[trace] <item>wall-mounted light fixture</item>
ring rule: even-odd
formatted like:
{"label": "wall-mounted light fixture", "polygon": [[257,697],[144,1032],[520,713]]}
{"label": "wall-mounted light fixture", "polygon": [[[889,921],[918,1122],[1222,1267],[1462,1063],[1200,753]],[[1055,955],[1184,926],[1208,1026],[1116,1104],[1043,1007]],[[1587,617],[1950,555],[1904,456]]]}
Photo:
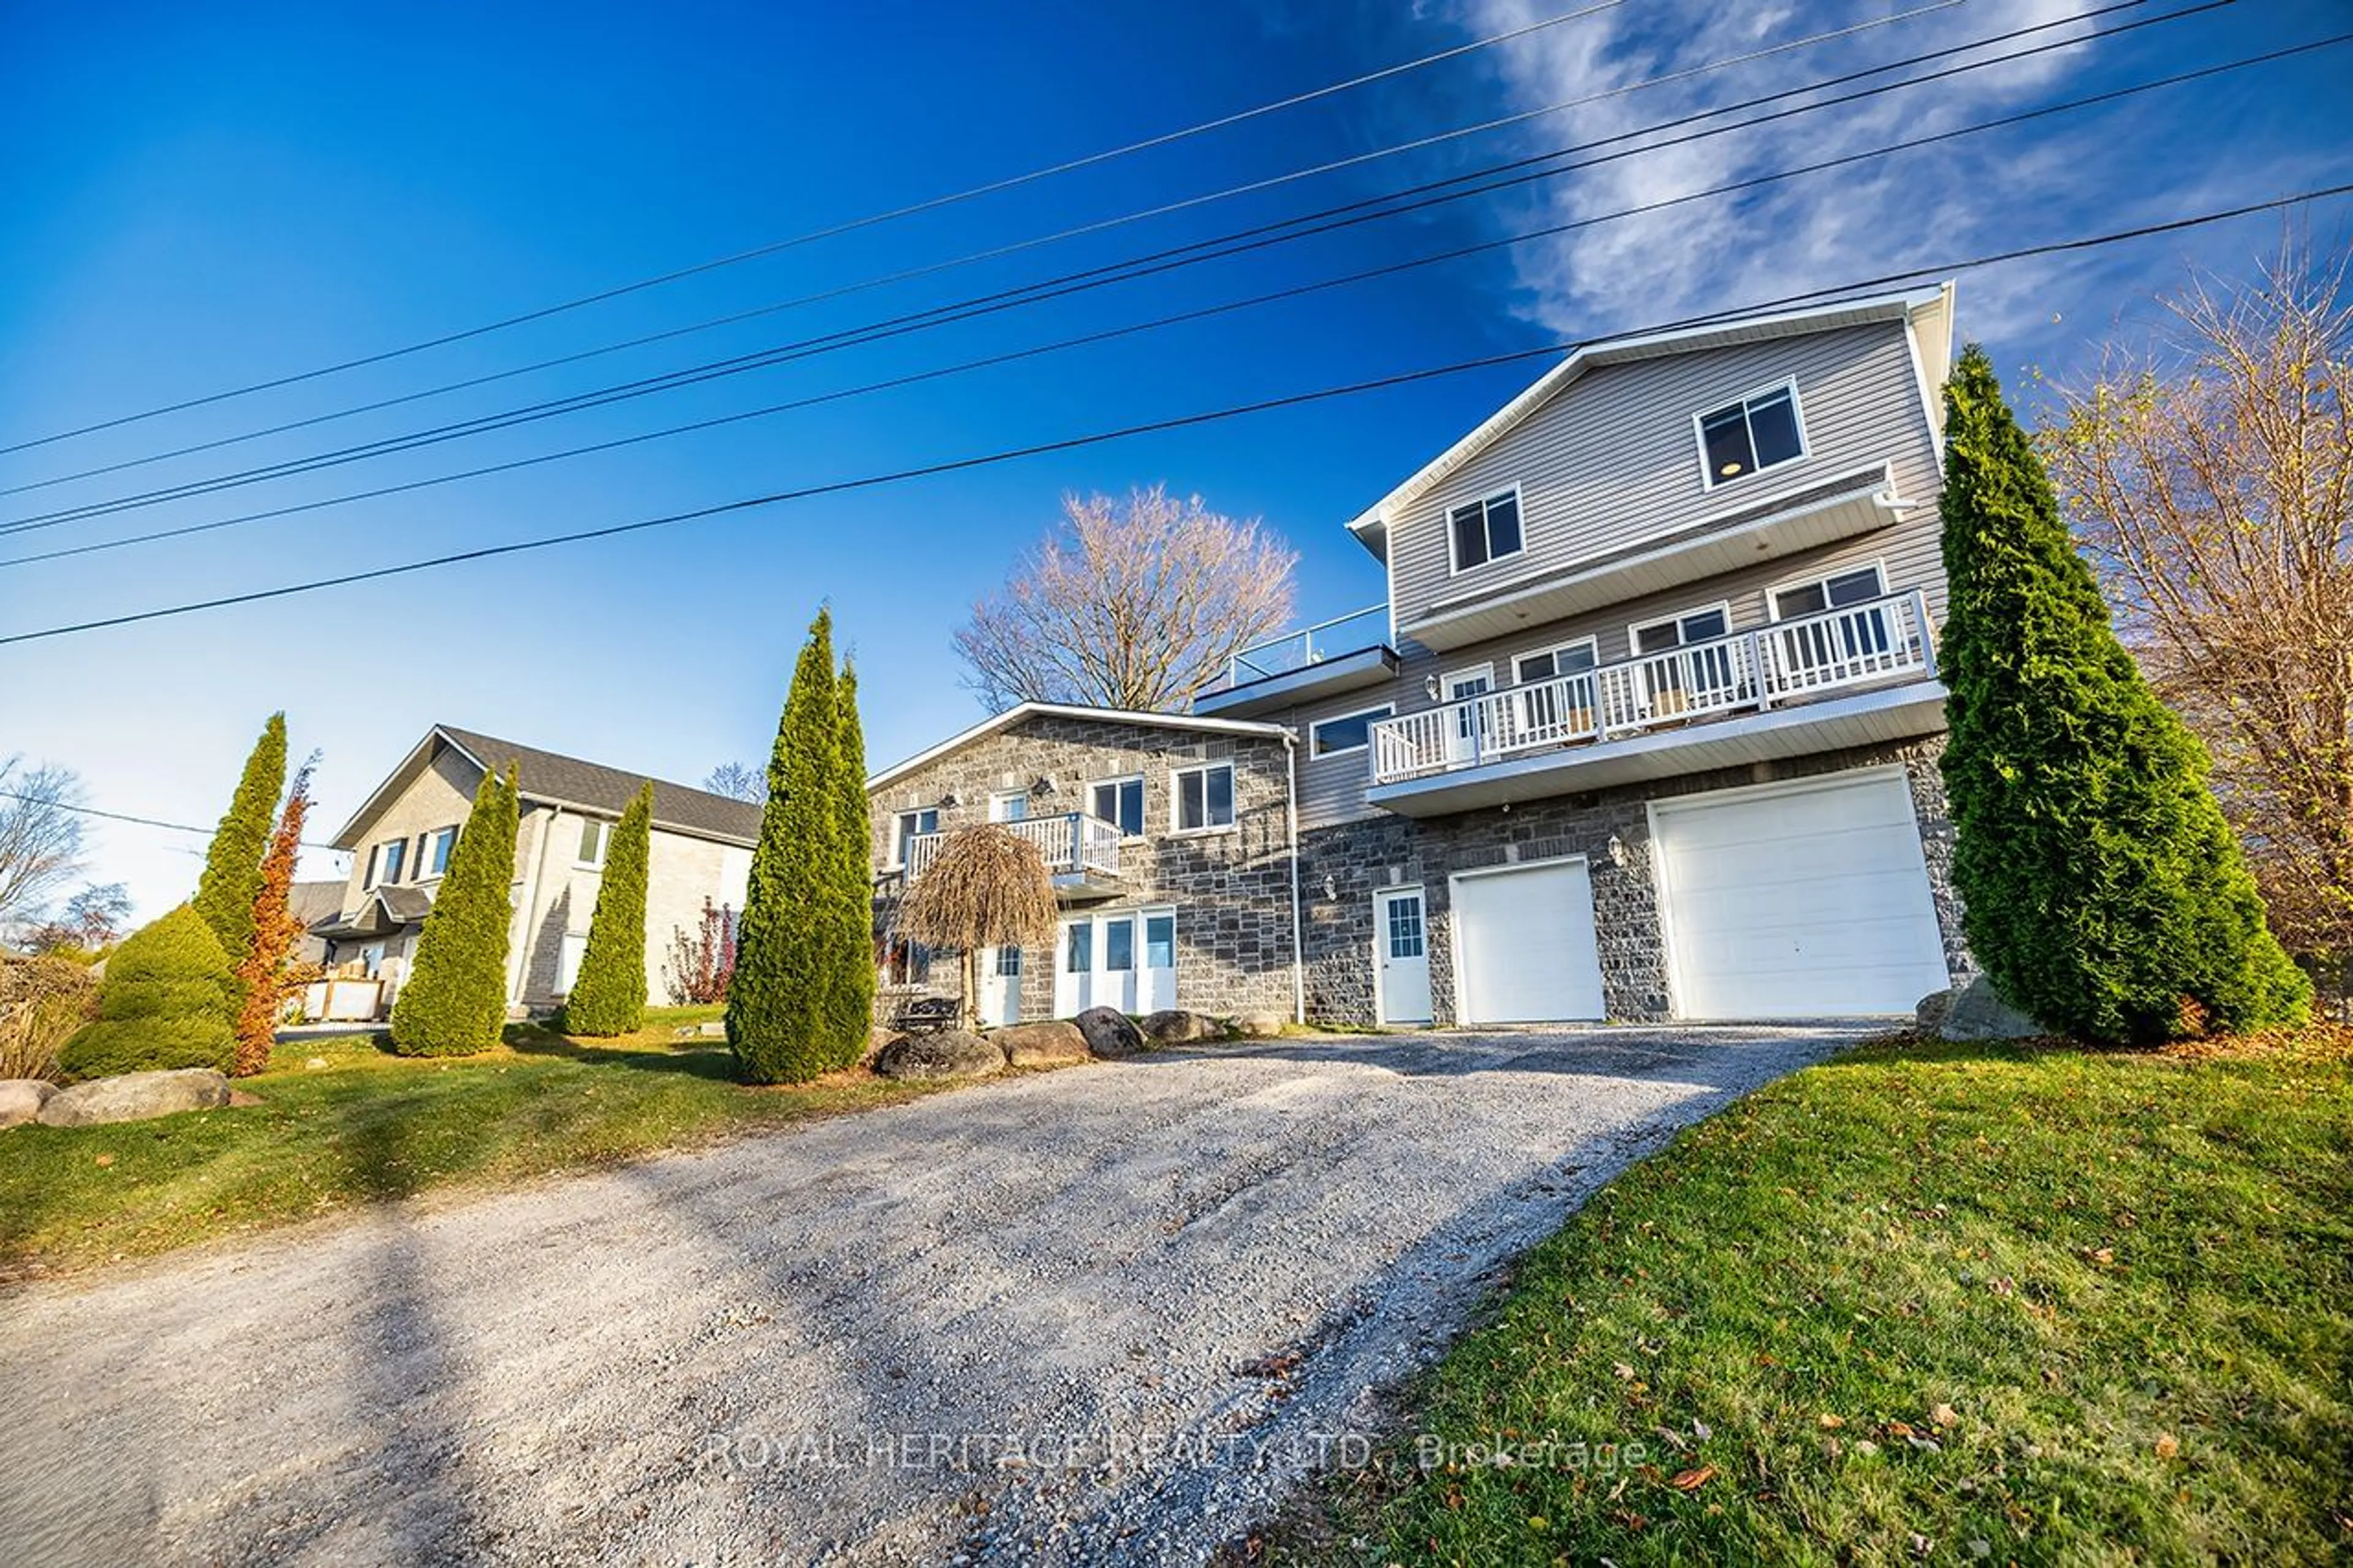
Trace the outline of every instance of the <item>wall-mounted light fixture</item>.
{"label": "wall-mounted light fixture", "polygon": [[1428,699],[1433,702],[1439,700],[1440,694],[1440,687],[1437,677],[1434,673],[1424,676],[1423,688]]}
{"label": "wall-mounted light fixture", "polygon": [[1327,874],[1324,879],[1324,890],[1326,900],[1335,900],[1338,895],[1338,885],[1335,875]]}
{"label": "wall-mounted light fixture", "polygon": [[1627,846],[1621,837],[1613,833],[1608,840],[1607,850],[1609,858],[1615,867],[1622,870],[1628,868],[1631,857]]}
{"label": "wall-mounted light fixture", "polygon": [[1040,775],[1033,783],[1030,788],[1030,795],[1039,797],[1050,797],[1057,794],[1057,786],[1050,777]]}
{"label": "wall-mounted light fixture", "polygon": [[960,805],[961,802],[957,794],[953,791],[948,791],[940,797],[938,804],[942,808],[954,808]]}

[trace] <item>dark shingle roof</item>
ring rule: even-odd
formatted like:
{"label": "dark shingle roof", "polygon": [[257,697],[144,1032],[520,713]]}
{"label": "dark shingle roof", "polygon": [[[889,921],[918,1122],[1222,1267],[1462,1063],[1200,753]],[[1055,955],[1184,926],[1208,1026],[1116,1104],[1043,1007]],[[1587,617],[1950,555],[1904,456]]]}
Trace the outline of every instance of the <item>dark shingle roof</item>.
{"label": "dark shingle roof", "polygon": [[[449,726],[437,728],[485,767],[502,771],[511,761],[517,765],[520,789],[527,796],[566,804],[618,816],[645,780],[646,776]],[[654,784],[654,819],[657,825],[697,836],[749,844],[758,840],[763,806],[658,779]]]}
{"label": "dark shingle roof", "polygon": [[341,912],[341,901],[347,886],[346,879],[337,879],[332,880],[295,881],[289,886],[289,909],[292,917],[307,928],[334,918]]}

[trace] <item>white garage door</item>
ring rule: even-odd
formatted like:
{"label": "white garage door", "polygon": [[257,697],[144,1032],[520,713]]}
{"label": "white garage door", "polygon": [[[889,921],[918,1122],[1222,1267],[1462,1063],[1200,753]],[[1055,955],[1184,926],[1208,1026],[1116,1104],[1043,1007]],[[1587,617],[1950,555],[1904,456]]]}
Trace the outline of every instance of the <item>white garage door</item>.
{"label": "white garage door", "polygon": [[1584,860],[1569,859],[1457,875],[1451,881],[1458,980],[1457,1017],[1467,1025],[1600,1018],[1603,1009],[1589,879]]}
{"label": "white garage door", "polygon": [[1920,997],[1948,984],[1914,807],[1900,769],[1796,786],[1726,792],[1652,805],[1654,837],[1679,1015],[1693,1018],[1809,1017],[1909,1012]]}

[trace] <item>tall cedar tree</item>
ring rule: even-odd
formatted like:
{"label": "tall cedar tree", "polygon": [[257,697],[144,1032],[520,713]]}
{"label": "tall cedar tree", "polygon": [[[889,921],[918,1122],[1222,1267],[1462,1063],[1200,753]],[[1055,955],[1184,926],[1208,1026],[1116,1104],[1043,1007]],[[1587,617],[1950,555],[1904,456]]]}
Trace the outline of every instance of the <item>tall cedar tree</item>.
{"label": "tall cedar tree", "polygon": [[2303,1018],[2309,993],[2303,977],[2265,929],[2262,902],[2207,781],[2205,750],[2153,693],[2114,632],[2093,575],[2067,533],[2042,467],[2008,407],[1984,350],[1971,344],[1947,385],[1947,469],[1941,509],[1950,603],[1942,651],[1950,736],[1942,764],[1957,833],[1954,871],[1971,949],[2006,998],[2047,1026],[2100,1043],[2155,1042],[2204,1025],[2234,1031]]}
{"label": "tall cedar tree", "polygon": [[505,1016],[512,906],[510,890],[514,867],[519,810],[515,771],[512,763],[504,778],[486,773],[451,855],[438,894],[427,915],[410,971],[394,1003],[391,1037],[394,1051],[409,1057],[476,1054],[499,1045]]}
{"label": "tall cedar tree", "polygon": [[236,973],[242,992],[237,1023],[236,1076],[251,1076],[267,1068],[280,1020],[290,962],[304,926],[290,911],[290,889],[310,802],[308,792],[315,759],[304,763],[295,774],[262,864],[262,881],[254,907],[254,935]]}
{"label": "tall cedar tree", "polygon": [[250,753],[231,803],[211,841],[193,906],[237,964],[251,946],[256,900],[261,889],[263,856],[276,818],[286,772],[288,747],[283,711],[271,715]]}
{"label": "tall cedar tree", "polygon": [[646,915],[653,788],[650,782],[641,786],[622,815],[608,845],[586,945],[579,971],[564,1005],[564,1031],[574,1036],[608,1037],[632,1034],[643,1026],[648,997],[646,975]]}
{"label": "tall cedar tree", "polygon": [[847,881],[839,777],[849,763],[843,760],[842,710],[831,645],[830,613],[821,611],[802,650],[781,716],[769,767],[769,790],[739,932],[737,965],[727,994],[727,1033],[744,1079],[755,1083],[805,1081],[855,1062],[865,1047],[867,1019],[848,1027],[849,964],[871,964],[870,909],[862,816],[855,885]]}
{"label": "tall cedar tree", "polygon": [[832,1016],[842,1068],[853,1065],[862,1057],[870,1037],[877,985],[871,807],[865,783],[865,752],[854,666],[845,659],[838,689],[839,718],[835,796],[839,816],[835,850],[839,858],[836,872],[842,889],[840,916],[845,929],[838,950],[830,955],[838,975]]}

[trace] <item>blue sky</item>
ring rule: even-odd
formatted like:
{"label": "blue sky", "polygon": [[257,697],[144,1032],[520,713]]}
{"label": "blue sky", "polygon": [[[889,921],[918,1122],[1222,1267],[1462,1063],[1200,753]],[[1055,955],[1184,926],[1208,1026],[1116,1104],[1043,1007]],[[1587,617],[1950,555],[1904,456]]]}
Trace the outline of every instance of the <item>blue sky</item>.
{"label": "blue sky", "polygon": [[[0,7],[0,446],[391,347],[1185,126],[1576,8],[1569,0],[1345,5],[462,6],[432,5]],[[969,605],[1052,520],[1060,493],[1161,482],[1271,524],[1300,550],[1303,618],[1377,602],[1382,577],[1341,524],[1534,376],[1531,364],[572,548],[0,650],[0,751],[79,769],[100,808],[208,824],[263,716],[284,707],[298,752],[319,749],[322,838],[436,719],[691,783],[718,761],[764,757],[797,643],[825,600],[858,660],[876,766],[976,719],[948,641]],[[936,461],[1648,323],[1884,271],[2233,205],[2353,177],[2342,121],[2353,51],[2341,48],[1570,236],[1005,367],[581,458],[137,547],[0,568],[0,634]],[[1926,6],[1627,0],[1520,41],[1138,155],[370,368],[0,456],[0,486],[22,486],[680,326],[1567,100]],[[0,538],[0,558],[334,497],[859,384],[1555,224],[2330,34],[2353,16],[2326,0],[2243,1],[2121,38],[1152,279],[421,450]],[[0,497],[0,522],[436,426],[936,305],[2089,9],[2044,0],[1959,0],[1884,26],[1160,218],[627,353],[119,473]],[[2279,240],[2276,216],[1961,278],[1962,322],[2009,373],[2082,374],[2116,315],[2137,321],[2191,258],[2232,271]],[[149,917],[192,888],[200,838],[94,823],[92,877],[127,880]],[[2309,214],[2316,239],[2343,241],[2342,203]]]}

